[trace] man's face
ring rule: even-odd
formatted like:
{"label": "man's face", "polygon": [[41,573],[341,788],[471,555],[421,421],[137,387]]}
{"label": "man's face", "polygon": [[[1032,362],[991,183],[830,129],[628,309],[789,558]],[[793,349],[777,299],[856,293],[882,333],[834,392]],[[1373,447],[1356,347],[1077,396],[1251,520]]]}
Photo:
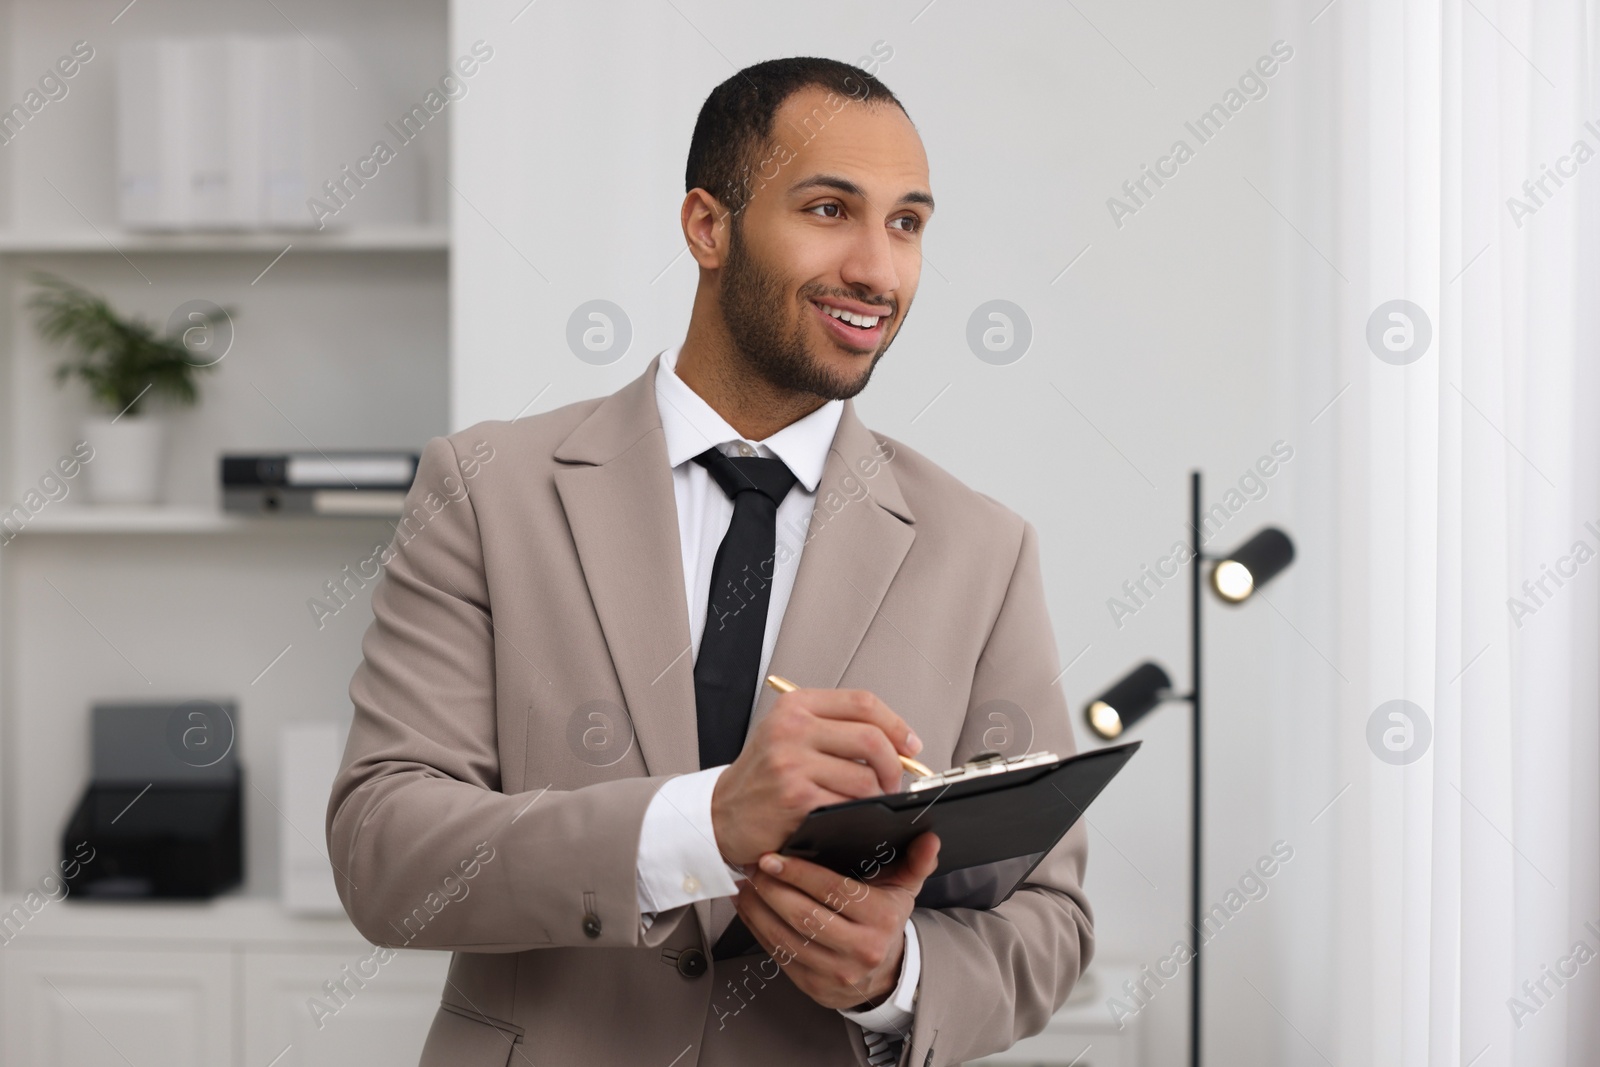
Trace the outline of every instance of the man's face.
{"label": "man's face", "polygon": [[[905,320],[920,277],[922,231],[932,214],[927,161],[919,136],[900,108],[807,88],[791,96],[779,110],[773,132],[774,144],[753,163],[747,177],[748,204],[730,229],[729,245],[719,282],[718,302],[738,354],[773,385],[836,400],[858,395]],[[869,326],[843,321],[824,308],[847,312]]]}

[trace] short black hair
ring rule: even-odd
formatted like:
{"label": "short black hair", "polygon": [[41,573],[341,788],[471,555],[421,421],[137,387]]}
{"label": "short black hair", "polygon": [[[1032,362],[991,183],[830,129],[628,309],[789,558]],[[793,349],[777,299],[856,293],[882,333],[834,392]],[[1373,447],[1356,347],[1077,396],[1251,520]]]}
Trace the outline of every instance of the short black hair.
{"label": "short black hair", "polygon": [[802,88],[815,87],[862,103],[893,104],[909,117],[899,99],[876,77],[860,67],[827,58],[793,57],[765,61],[743,69],[717,86],[704,102],[695,125],[687,159],[685,192],[702,187],[718,199],[738,219],[751,194],[751,171],[759,162],[758,156],[772,141],[776,113],[787,99]]}

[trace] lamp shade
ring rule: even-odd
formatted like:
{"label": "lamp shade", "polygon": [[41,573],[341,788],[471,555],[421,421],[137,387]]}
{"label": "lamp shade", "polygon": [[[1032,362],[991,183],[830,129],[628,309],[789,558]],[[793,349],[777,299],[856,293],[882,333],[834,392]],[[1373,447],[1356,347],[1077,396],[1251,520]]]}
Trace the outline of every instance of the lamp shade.
{"label": "lamp shade", "polygon": [[1231,553],[1217,561],[1211,571],[1210,582],[1214,592],[1224,601],[1235,604],[1243,602],[1257,589],[1287,568],[1294,559],[1294,545],[1286,533],[1274,527],[1267,527],[1257,533]]}
{"label": "lamp shade", "polygon": [[1085,714],[1090,730],[1100,737],[1109,740],[1116,738],[1161,702],[1171,689],[1171,683],[1166,671],[1154,662],[1144,662],[1086,706]]}

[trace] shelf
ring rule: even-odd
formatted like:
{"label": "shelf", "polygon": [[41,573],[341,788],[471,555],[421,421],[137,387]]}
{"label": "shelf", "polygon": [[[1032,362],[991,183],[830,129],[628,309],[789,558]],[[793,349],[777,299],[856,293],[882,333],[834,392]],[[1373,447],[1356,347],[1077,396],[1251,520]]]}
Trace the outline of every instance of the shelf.
{"label": "shelf", "polygon": [[341,230],[315,231],[227,231],[170,233],[129,231],[118,229],[76,229],[32,233],[12,231],[0,233],[0,253],[31,253],[114,254],[134,252],[262,252],[279,253],[292,244],[294,252],[449,251],[449,229],[444,226],[398,225]]}
{"label": "shelf", "polygon": [[[210,901],[109,901],[88,899],[69,893],[65,899],[48,902],[17,936],[18,944],[59,945],[63,940],[91,942],[98,947],[135,947],[143,943],[168,948],[226,949],[233,944],[296,946],[361,945],[366,941],[343,914],[301,915],[289,913],[277,899],[228,894]],[[7,908],[20,901],[7,898],[0,905]]]}
{"label": "shelf", "polygon": [[384,521],[387,525],[390,517],[371,515],[285,515],[249,516],[200,507],[156,506],[102,506],[47,508],[33,517],[18,531],[19,535],[72,533],[95,534],[184,533],[216,533],[261,530],[286,524],[298,526],[344,522],[351,520]]}

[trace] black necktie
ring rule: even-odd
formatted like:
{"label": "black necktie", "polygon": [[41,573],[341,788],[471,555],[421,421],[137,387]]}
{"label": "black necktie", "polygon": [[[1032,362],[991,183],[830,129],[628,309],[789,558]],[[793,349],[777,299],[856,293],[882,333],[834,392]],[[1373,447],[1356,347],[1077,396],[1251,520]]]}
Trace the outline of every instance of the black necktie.
{"label": "black necktie", "polygon": [[[694,670],[700,762],[702,769],[731,763],[742,749],[756,690],[775,560],[776,510],[797,479],[781,460],[755,457],[728,457],[714,447],[695,457],[734,502],[734,514],[714,561],[706,621]],[[760,945],[736,915],[713,947],[713,959],[724,960],[760,951]]]}
{"label": "black necktie", "polygon": [[732,763],[742,749],[756,692],[775,562],[776,509],[797,480],[780,458],[728,457],[714,447],[695,457],[733,502],[734,514],[714,561],[706,619],[694,671],[700,764],[702,769]]}

